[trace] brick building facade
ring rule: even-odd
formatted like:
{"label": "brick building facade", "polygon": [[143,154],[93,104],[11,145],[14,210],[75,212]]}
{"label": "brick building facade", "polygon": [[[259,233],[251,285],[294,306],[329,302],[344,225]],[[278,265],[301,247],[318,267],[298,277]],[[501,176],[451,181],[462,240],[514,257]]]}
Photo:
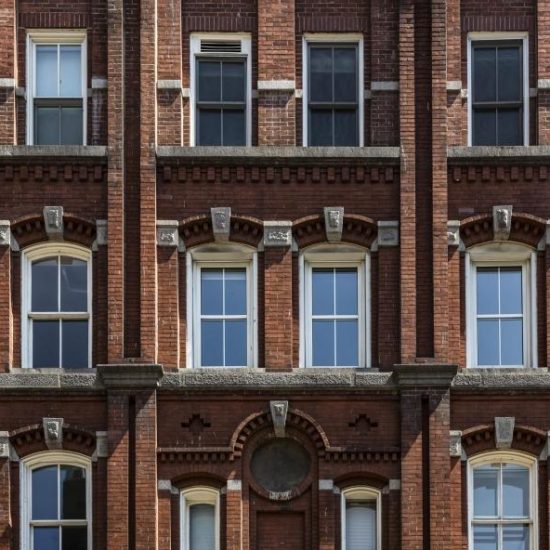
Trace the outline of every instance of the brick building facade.
{"label": "brick building facade", "polygon": [[550,232],[550,1],[535,0],[0,0],[0,550],[116,550],[483,549],[546,550],[550,547],[549,405]]}

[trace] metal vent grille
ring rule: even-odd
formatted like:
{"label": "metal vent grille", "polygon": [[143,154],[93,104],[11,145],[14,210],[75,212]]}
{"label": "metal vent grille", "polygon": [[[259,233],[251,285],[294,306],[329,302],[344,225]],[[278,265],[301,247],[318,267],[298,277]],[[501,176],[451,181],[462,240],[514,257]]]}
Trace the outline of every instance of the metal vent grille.
{"label": "metal vent grille", "polygon": [[201,53],[241,53],[241,41],[227,41],[205,40],[201,40]]}

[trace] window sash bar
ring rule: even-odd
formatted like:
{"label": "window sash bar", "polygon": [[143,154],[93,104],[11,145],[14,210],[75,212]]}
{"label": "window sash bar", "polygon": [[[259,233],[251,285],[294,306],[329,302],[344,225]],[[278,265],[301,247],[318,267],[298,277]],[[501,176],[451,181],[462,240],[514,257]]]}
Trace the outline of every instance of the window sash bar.
{"label": "window sash bar", "polygon": [[90,314],[87,312],[28,312],[28,318],[32,320],[87,320],[90,318]]}

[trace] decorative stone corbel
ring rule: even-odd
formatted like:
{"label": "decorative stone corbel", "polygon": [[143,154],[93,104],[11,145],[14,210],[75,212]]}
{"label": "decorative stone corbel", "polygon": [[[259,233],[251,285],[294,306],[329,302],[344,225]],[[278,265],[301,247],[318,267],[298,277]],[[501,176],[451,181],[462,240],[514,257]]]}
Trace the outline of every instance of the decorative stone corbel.
{"label": "decorative stone corbel", "polygon": [[157,487],[158,491],[167,491],[171,493],[172,489],[172,484],[170,480],[160,479],[157,482]]}
{"label": "decorative stone corbel", "polygon": [[179,235],[178,231],[179,223],[175,220],[157,220],[156,224],[157,226],[157,245],[164,247],[177,247],[178,245]]}
{"label": "decorative stone corbel", "polygon": [[457,458],[461,458],[462,454],[462,431],[458,430],[451,430],[449,434],[450,436],[450,443],[449,445],[450,457]]}
{"label": "decorative stone corbel", "polygon": [[397,247],[399,244],[399,221],[378,221],[378,247]]}
{"label": "decorative stone corbel", "polygon": [[332,242],[340,242],[342,237],[344,213],[344,207],[324,207],[325,230],[327,241]]}
{"label": "decorative stone corbel", "polygon": [[227,480],[227,491],[242,491],[242,481],[238,479],[231,479]]}
{"label": "decorative stone corbel", "polygon": [[448,246],[451,247],[458,247],[460,244],[460,220],[450,220],[447,222],[447,226]]}
{"label": "decorative stone corbel", "polygon": [[333,491],[334,487],[334,483],[332,479],[319,479],[319,490],[322,491]]}
{"label": "decorative stone corbel", "polygon": [[10,220],[0,220],[0,246],[11,246],[11,239]]}
{"label": "decorative stone corbel", "polygon": [[292,222],[288,221],[266,221],[264,224],[264,242],[263,240],[264,247],[290,247],[292,244]]}
{"label": "decorative stone corbel", "polygon": [[7,431],[0,431],[0,459],[3,458],[10,458],[10,447],[9,432]]}
{"label": "decorative stone corbel", "polygon": [[45,231],[50,239],[62,239],[64,227],[63,224],[63,213],[64,211],[62,206],[44,206],[43,212]]}
{"label": "decorative stone corbel", "polygon": [[43,418],[43,424],[44,438],[46,445],[50,450],[55,449],[61,449],[63,445],[63,428],[64,418]]}
{"label": "decorative stone corbel", "polygon": [[498,241],[505,241],[509,239],[511,229],[512,213],[513,205],[498,205],[493,207],[493,225],[494,239]]}
{"label": "decorative stone corbel", "polygon": [[507,449],[511,448],[514,433],[515,417],[494,417],[495,431],[495,441],[497,449]]}
{"label": "decorative stone corbel", "polygon": [[107,234],[107,220],[99,219],[96,222],[96,244],[100,246],[106,246],[108,241]]}
{"label": "decorative stone corbel", "polygon": [[270,401],[270,409],[275,433],[276,437],[285,437],[285,431],[286,421],[288,410],[288,401]]}
{"label": "decorative stone corbel", "polygon": [[215,241],[224,242],[229,240],[230,233],[231,207],[216,207],[211,209],[212,229]]}
{"label": "decorative stone corbel", "polygon": [[107,431],[96,431],[96,450],[95,454],[97,458],[107,458],[109,455],[108,450],[108,446]]}
{"label": "decorative stone corbel", "polygon": [[401,490],[401,480],[399,479],[390,479],[389,482],[389,490],[392,491],[397,491]]}

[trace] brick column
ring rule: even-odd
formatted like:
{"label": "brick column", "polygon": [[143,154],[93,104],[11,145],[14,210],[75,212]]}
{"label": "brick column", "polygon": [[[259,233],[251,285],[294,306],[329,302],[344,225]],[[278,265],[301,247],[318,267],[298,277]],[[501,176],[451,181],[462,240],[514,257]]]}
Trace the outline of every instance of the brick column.
{"label": "brick column", "polygon": [[[12,301],[11,290],[11,281],[12,277],[11,270],[10,229],[9,221],[0,221],[0,309],[3,313],[0,316],[0,372],[8,372],[13,360],[13,323],[11,303]],[[4,239],[1,235],[5,235]]]}
{"label": "brick column", "polygon": [[226,550],[242,550],[243,546],[243,510],[242,480],[228,480],[226,495],[226,532],[225,536],[226,546]]}
{"label": "brick column", "polygon": [[399,480],[396,480],[399,486],[400,487],[392,487],[394,481],[390,479],[390,489],[388,497],[388,508],[387,512],[389,529],[388,534],[387,548],[390,549],[397,548],[401,548],[401,533],[399,528],[401,521],[401,509],[400,505],[401,495],[401,484]]}
{"label": "brick column", "polygon": [[258,145],[294,145],[296,140],[295,69],[295,0],[258,0]]}
{"label": "brick column", "polygon": [[447,0],[447,78],[447,117],[448,121],[447,134],[448,145],[465,145],[462,140],[463,124],[463,102],[461,94],[461,90],[466,86],[466,82],[462,82],[461,66],[462,60],[460,0]]}
{"label": "brick column", "polygon": [[16,144],[16,106],[15,87],[17,83],[16,44],[16,0],[0,0],[0,144]]}
{"label": "brick column", "polygon": [[536,42],[538,46],[537,57],[537,76],[538,94],[537,98],[538,108],[537,118],[538,122],[538,145],[546,145],[550,144],[550,3],[546,0],[537,0],[537,32],[538,34]]}
{"label": "brick column", "polygon": [[171,550],[171,543],[172,499],[171,485],[169,481],[164,480],[159,481],[158,492],[158,550]]}
{"label": "brick column", "polygon": [[108,313],[108,362],[119,362],[124,356],[124,259],[125,255],[124,236],[124,84],[124,33],[123,0],[110,0],[108,4],[108,70],[108,153],[109,157],[108,170]]}
{"label": "brick column", "polygon": [[265,222],[264,233],[264,324],[265,368],[269,370],[290,370],[292,366],[292,265],[292,256],[291,245],[292,235],[290,222]]}
{"label": "brick column", "polygon": [[319,531],[318,535],[319,545],[319,550],[334,550],[336,543],[336,523],[340,518],[340,510],[339,506],[340,500],[340,495],[335,495],[332,480],[323,479],[319,481],[318,506],[318,519]]}
{"label": "brick column", "polygon": [[0,434],[0,527],[0,550],[11,550],[12,534],[12,525],[10,501],[11,496],[10,489],[10,462],[9,455],[10,449],[9,436],[8,432],[2,431]]}
{"label": "brick column", "polygon": [[416,182],[415,173],[416,169],[415,96],[415,31],[414,27],[415,15],[415,0],[400,0],[399,29],[399,52],[400,122],[401,160],[400,193],[400,270],[401,276],[400,301],[401,313],[400,336],[401,362],[414,360],[416,353],[416,194],[415,190]]}

